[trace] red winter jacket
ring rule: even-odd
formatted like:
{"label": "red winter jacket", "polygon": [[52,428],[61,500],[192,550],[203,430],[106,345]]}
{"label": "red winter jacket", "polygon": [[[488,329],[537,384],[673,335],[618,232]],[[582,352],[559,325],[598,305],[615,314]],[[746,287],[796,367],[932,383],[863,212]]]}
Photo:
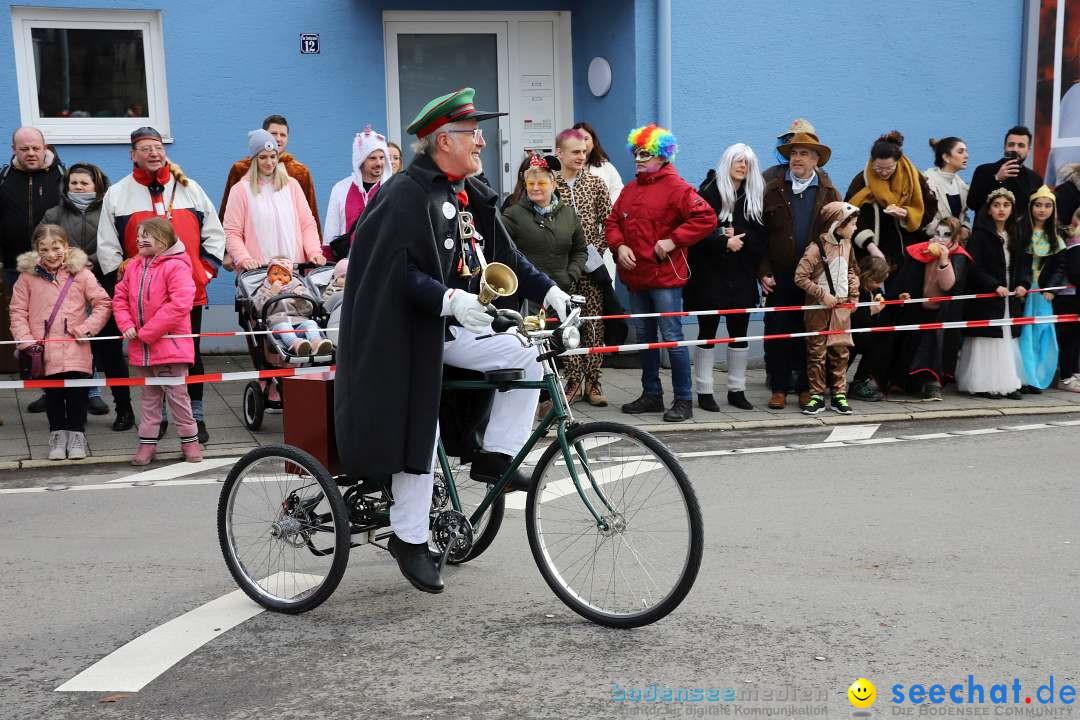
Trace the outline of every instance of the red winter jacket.
{"label": "red winter jacket", "polygon": [[[629,289],[634,292],[658,288],[675,288],[684,286],[689,276],[687,257],[688,248],[711,234],[717,226],[716,214],[695,189],[683,180],[669,162],[655,173],[639,176],[624,187],[605,222],[605,237],[617,261],[619,245],[628,245],[636,257],[636,267],[631,271],[618,267],[619,276]],[[657,258],[654,247],[657,241],[670,237],[677,247],[663,261]]]}

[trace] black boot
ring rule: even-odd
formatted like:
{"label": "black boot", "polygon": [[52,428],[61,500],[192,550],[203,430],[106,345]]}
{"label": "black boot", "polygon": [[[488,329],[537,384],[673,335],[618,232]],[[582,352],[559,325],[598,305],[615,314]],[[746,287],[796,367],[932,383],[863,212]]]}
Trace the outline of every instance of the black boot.
{"label": "black boot", "polygon": [[118,405],[116,408],[116,415],[111,428],[115,431],[126,431],[131,429],[134,425],[134,416],[131,406]]}
{"label": "black boot", "polygon": [[680,422],[692,418],[692,402],[688,399],[675,399],[671,408],[666,411],[663,416],[663,420],[667,422]]}
{"label": "black boot", "polygon": [[753,406],[746,398],[744,391],[729,391],[727,394],[727,400],[728,404],[742,410],[752,410]]}
{"label": "black boot", "polygon": [[663,395],[643,394],[637,400],[624,404],[621,409],[623,413],[632,414],[639,414],[649,412],[664,412]]}
{"label": "black boot", "polygon": [[[473,458],[471,465],[470,476],[473,480],[490,484],[496,484],[511,464],[512,457],[504,454],[485,451],[479,451]],[[512,491],[528,491],[531,481],[521,472],[520,467],[511,474],[507,490]]]}
{"label": "black boot", "polygon": [[710,393],[708,394],[698,394],[698,405],[703,410],[711,412],[719,412],[720,408],[715,400],[714,395]]}
{"label": "black boot", "polygon": [[205,446],[209,440],[209,433],[205,423],[203,420],[196,420],[198,436],[198,442]]}
{"label": "black boot", "polygon": [[159,429],[158,440],[161,440],[165,435],[167,431],[169,425],[169,421],[167,419],[163,419],[159,425]]}
{"label": "black boot", "polygon": [[88,401],[87,412],[92,415],[107,415],[109,412],[109,408],[99,395],[98,396],[90,397]]}
{"label": "black boot", "polygon": [[44,393],[40,397],[28,404],[27,409],[28,413],[41,413],[46,411],[46,399]]}
{"label": "black boot", "polygon": [[387,546],[390,553],[397,561],[400,570],[405,578],[416,588],[421,591],[436,594],[441,593],[444,589],[444,584],[438,569],[437,563],[430,553],[427,543],[414,544],[403,541],[395,534],[390,537]]}

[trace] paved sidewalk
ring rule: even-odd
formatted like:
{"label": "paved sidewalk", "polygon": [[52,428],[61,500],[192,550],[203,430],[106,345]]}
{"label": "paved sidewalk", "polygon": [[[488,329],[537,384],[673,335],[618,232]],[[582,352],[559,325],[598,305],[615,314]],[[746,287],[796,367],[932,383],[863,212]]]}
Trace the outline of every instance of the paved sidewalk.
{"label": "paved sidewalk", "polygon": [[[693,419],[683,423],[664,423],[659,414],[627,415],[620,412],[618,406],[637,397],[640,391],[640,370],[605,368],[603,376],[604,389],[610,404],[605,408],[595,408],[582,401],[572,407],[578,421],[617,421],[657,432],[679,430],[721,430],[884,422],[888,421],[1050,413],[1080,413],[1080,393],[1052,390],[1016,401],[979,399],[957,394],[952,387],[946,389],[943,402],[884,401],[871,404],[852,400],[854,415],[843,416],[830,412],[813,418],[798,412],[794,396],[789,397],[788,409],[776,411],[765,408],[769,393],[764,384],[764,370],[748,370],[748,397],[756,408],[746,412],[724,405],[725,373],[716,371],[717,400],[722,404],[722,412],[708,413],[695,406]],[[96,462],[127,462],[136,449],[136,430],[120,433],[111,431],[113,415],[89,416],[87,430],[90,458],[83,461],[48,462],[47,455],[48,427],[45,413],[31,414],[24,408],[40,392],[3,390],[0,395],[0,470]],[[282,416],[268,411],[261,430],[253,433],[243,426],[240,407],[244,381],[206,385],[204,403],[211,438],[204,455],[211,457],[235,454],[282,439]],[[228,372],[252,369],[248,356],[206,356],[206,372]],[[160,445],[158,456],[163,459],[180,458],[178,439],[171,429]],[[667,370],[662,373],[668,405],[672,398]],[[106,388],[104,396],[111,408],[111,395]],[[133,388],[137,410],[139,389]]]}

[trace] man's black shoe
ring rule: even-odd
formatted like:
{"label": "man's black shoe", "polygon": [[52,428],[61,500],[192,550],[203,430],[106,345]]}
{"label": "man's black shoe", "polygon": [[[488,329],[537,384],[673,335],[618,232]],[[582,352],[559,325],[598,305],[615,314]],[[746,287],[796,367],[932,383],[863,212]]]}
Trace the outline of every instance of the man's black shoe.
{"label": "man's black shoe", "polygon": [[[470,477],[474,480],[495,485],[510,466],[512,458],[506,454],[483,451],[479,451],[473,458],[471,465]],[[507,489],[518,491],[528,491],[531,481],[521,472],[520,467],[511,474]]]}
{"label": "man's black shoe", "polygon": [[131,429],[134,425],[134,416],[131,407],[117,407],[116,412],[116,416],[112,425],[113,431],[126,431]]}
{"label": "man's black shoe", "polygon": [[27,411],[30,413],[41,413],[46,411],[46,399],[43,393],[39,398],[31,402],[27,407]]}
{"label": "man's black shoe", "polygon": [[638,414],[650,412],[664,412],[663,395],[643,394],[639,398],[629,403],[624,404],[621,409],[623,413],[632,414]]}
{"label": "man's black shoe", "polygon": [[107,415],[109,412],[109,408],[99,395],[95,397],[90,397],[88,401],[87,412],[92,415]]}
{"label": "man's black shoe", "polygon": [[663,420],[667,422],[680,422],[692,418],[692,404],[690,399],[675,399],[671,408],[666,411],[663,416]]}
{"label": "man's black shoe", "polygon": [[441,593],[444,589],[444,584],[438,569],[437,561],[433,558],[427,543],[414,544],[405,542],[395,535],[390,536],[387,547],[391,555],[395,558],[404,577],[416,588],[421,591],[436,594]]}
{"label": "man's black shoe", "polygon": [[199,443],[205,446],[208,442],[209,438],[209,433],[205,423],[203,420],[197,420],[198,440]]}
{"label": "man's black shoe", "polygon": [[711,412],[719,412],[720,408],[712,394],[702,394],[698,393],[698,404],[701,409]]}

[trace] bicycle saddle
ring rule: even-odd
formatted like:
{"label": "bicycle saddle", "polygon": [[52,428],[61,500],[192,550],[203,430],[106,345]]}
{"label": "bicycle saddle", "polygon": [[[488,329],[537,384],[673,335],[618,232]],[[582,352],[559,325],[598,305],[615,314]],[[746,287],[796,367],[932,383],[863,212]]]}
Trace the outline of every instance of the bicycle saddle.
{"label": "bicycle saddle", "polygon": [[524,379],[524,370],[520,368],[507,368],[483,372],[484,381],[496,384],[502,384]]}

